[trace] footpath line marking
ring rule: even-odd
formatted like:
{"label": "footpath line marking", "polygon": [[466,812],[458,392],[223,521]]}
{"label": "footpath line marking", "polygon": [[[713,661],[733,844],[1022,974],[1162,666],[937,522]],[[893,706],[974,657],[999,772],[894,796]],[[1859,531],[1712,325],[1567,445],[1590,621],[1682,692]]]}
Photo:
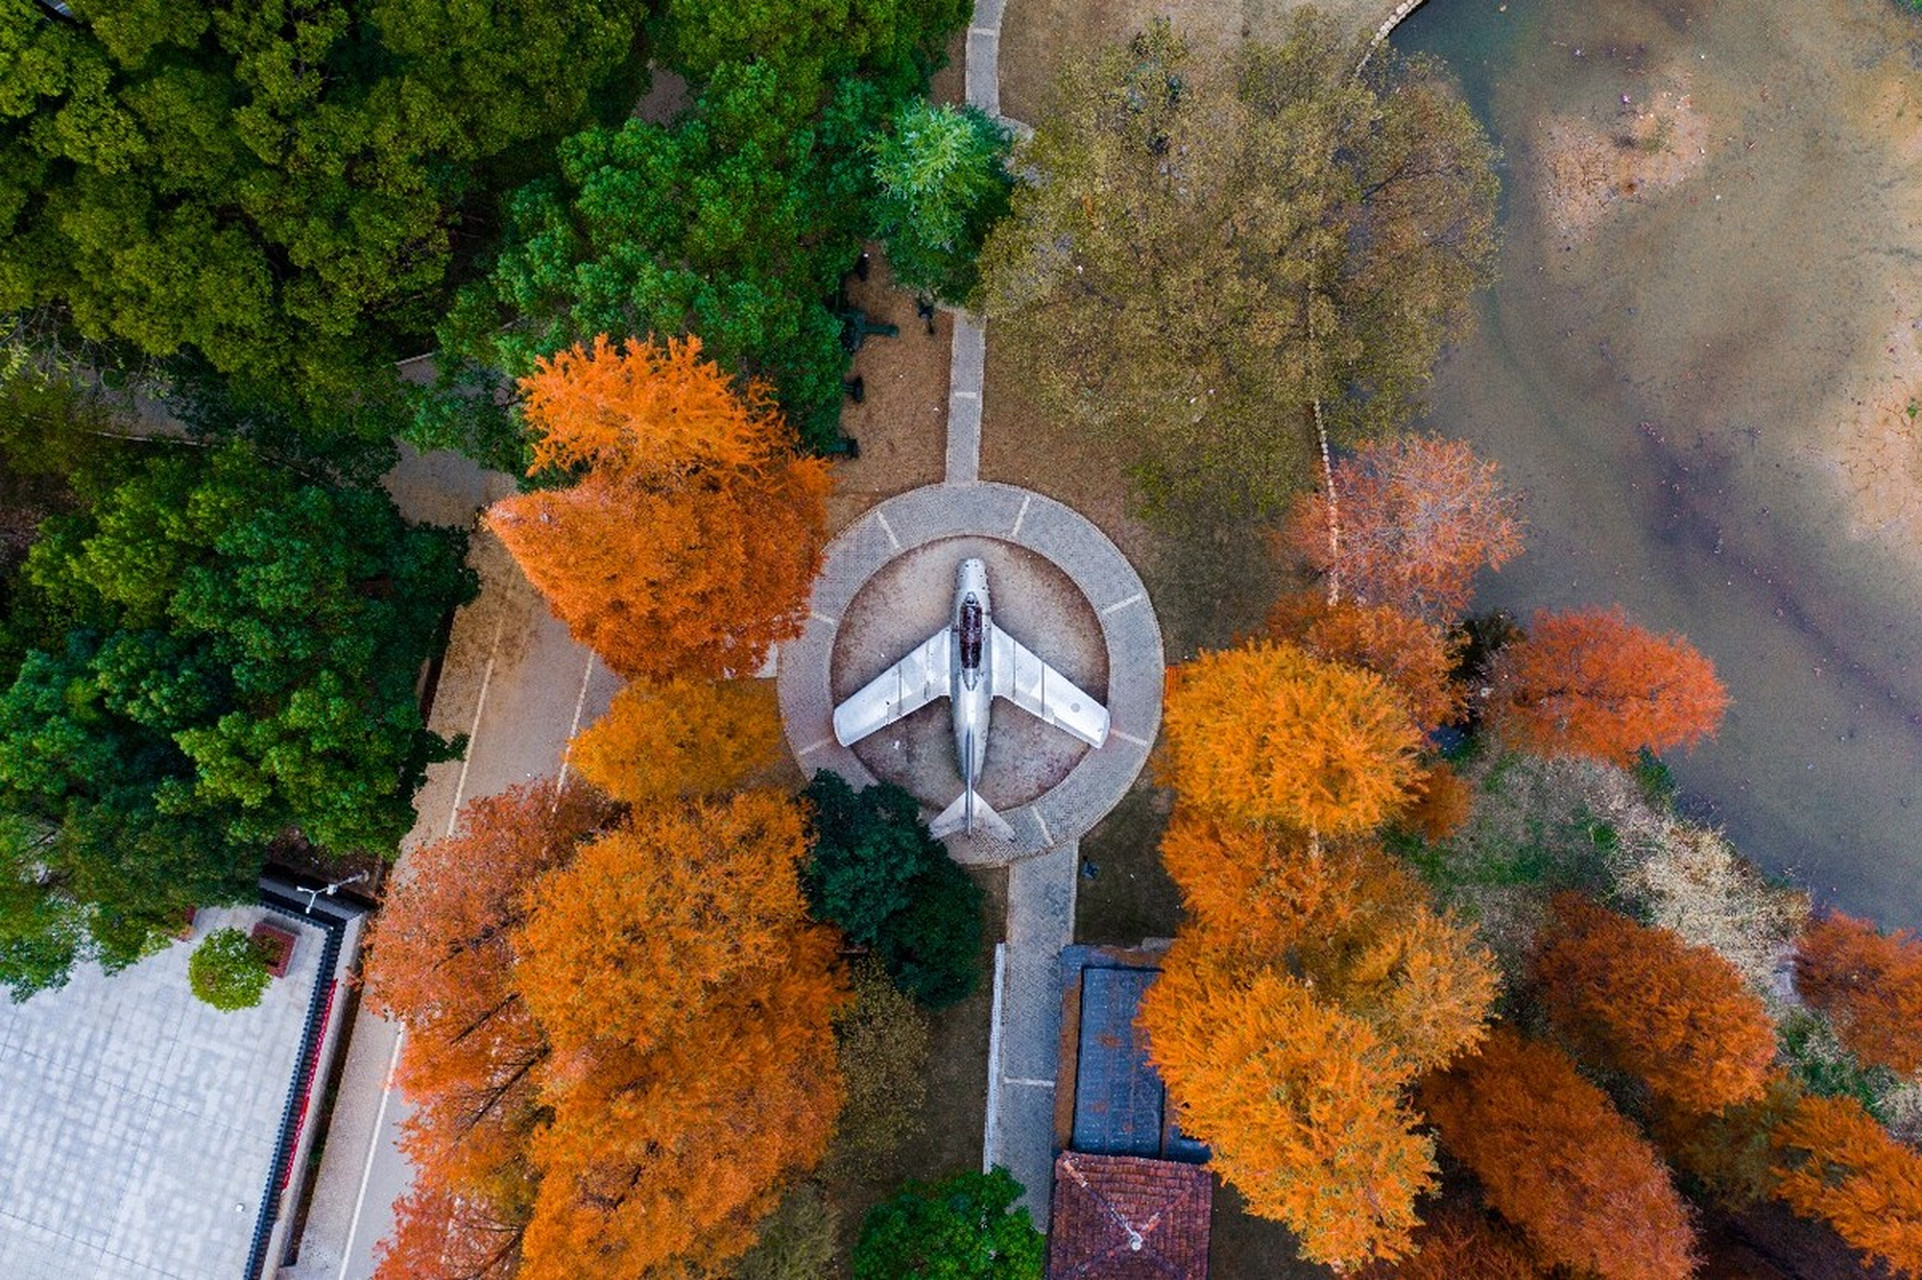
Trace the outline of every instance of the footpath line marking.
{"label": "footpath line marking", "polygon": [[398,1029],[375,1119],[373,1140],[370,1144],[363,1171],[337,1280],[346,1280],[348,1270],[354,1259],[353,1248],[357,1235],[375,1160],[380,1148],[389,1101],[394,1090],[396,1074],[406,1033],[404,1025]]}
{"label": "footpath line marking", "polygon": [[1010,1085],[1033,1087],[1052,1089],[1056,1087],[1056,1081],[1052,1079],[1046,1079],[1002,1076],[1003,1083]]}
{"label": "footpath line marking", "polygon": [[1111,615],[1139,602],[1145,598],[1145,592],[1138,591],[1124,599],[1105,607],[1102,611],[1103,616]]}
{"label": "footpath line marking", "polygon": [[885,513],[877,510],[876,519],[885,533],[893,549],[898,553],[902,548],[902,544],[886,517]]}
{"label": "footpath line marking", "polygon": [[567,777],[570,764],[572,742],[578,733],[584,710],[585,701],[597,657],[590,652],[580,684],[567,739],[563,747],[555,788],[554,809],[558,809],[560,798]]}
{"label": "footpath line marking", "polygon": [[1148,740],[1118,729],[1110,727],[1111,735],[1138,746],[1147,747],[1151,745]]}
{"label": "footpath line marking", "polygon": [[1033,809],[1034,816],[1041,831],[1044,843],[1043,848],[1048,849],[1054,847],[1054,841],[1039,807]]}
{"label": "footpath line marking", "polygon": [[1033,493],[1024,496],[1015,521],[1010,533],[1010,538],[1018,538],[1020,531],[1033,498]]}
{"label": "footpath line marking", "polygon": [[497,619],[471,725],[467,737],[467,748],[463,755],[444,835],[452,836],[456,827],[474,752],[474,746],[496,663],[505,617],[504,613]]}
{"label": "footpath line marking", "polygon": [[951,398],[956,399],[965,399],[976,400],[980,399],[979,393],[974,391],[956,389],[951,392]]}
{"label": "footpath line marking", "polygon": [[833,743],[834,739],[830,737],[821,739],[799,749],[797,755],[803,756],[824,748]]}
{"label": "footpath line marking", "polygon": [[809,619],[831,626],[838,625],[839,618],[816,610],[810,610]]}

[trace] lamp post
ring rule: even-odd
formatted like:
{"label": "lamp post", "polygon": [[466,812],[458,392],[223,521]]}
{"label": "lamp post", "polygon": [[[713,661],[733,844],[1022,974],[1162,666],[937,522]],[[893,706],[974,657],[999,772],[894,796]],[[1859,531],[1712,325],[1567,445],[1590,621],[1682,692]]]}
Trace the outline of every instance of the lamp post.
{"label": "lamp post", "polygon": [[296,891],[308,894],[308,902],[303,912],[310,915],[318,897],[324,895],[331,898],[343,886],[366,880],[369,876],[365,870],[342,880],[331,883],[320,889],[308,888],[301,888]]}

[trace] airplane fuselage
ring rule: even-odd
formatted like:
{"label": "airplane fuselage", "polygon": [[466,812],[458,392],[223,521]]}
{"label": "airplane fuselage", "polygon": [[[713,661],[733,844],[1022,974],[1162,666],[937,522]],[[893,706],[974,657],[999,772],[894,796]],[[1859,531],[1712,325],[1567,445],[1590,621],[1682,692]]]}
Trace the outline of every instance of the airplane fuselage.
{"label": "airplane fuselage", "polygon": [[985,764],[993,696],[991,603],[984,561],[970,558],[959,564],[951,624],[953,673],[951,707],[957,754],[966,788],[972,792]]}

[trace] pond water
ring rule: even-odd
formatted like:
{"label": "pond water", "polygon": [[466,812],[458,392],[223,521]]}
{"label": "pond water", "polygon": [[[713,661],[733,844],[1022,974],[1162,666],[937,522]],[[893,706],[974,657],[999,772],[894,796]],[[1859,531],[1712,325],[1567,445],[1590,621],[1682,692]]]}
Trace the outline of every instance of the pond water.
{"label": "pond water", "polygon": [[1671,761],[1693,809],[1715,820],[1756,861],[1811,887],[1819,899],[1888,924],[1922,928],[1922,22],[1885,0],[1430,0],[1396,34],[1397,47],[1445,57],[1503,149],[1504,231],[1500,282],[1477,300],[1477,331],[1440,366],[1428,425],[1468,439],[1527,496],[1528,553],[1484,583],[1480,604],[1515,609],[1620,603],[1647,626],[1684,633],[1715,662],[1735,701],[1717,741]]}

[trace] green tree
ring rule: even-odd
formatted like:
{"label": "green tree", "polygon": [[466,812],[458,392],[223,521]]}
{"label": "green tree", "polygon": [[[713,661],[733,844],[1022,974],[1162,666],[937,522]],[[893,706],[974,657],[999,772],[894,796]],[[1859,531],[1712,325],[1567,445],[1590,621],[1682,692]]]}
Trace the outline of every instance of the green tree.
{"label": "green tree", "polygon": [[140,463],[77,476],[84,510],[49,521],[24,570],[43,630],[0,700],[0,808],[56,827],[42,867],[42,887],[88,905],[95,940],[117,938],[109,960],[130,959],[148,932],[191,903],[229,900],[250,892],[269,842],[294,834],[337,853],[392,850],[413,822],[412,799],[428,764],[451,750],[422,723],[414,685],[443,615],[473,591],[473,575],[461,565],[463,539],[454,531],[407,527],[382,491],[306,481],[242,443],[204,451],[155,444]]}
{"label": "green tree", "polygon": [[440,334],[447,359],[437,404],[471,408],[491,375],[517,378],[532,371],[536,359],[601,335],[698,335],[705,353],[735,375],[767,379],[797,432],[818,447],[835,439],[848,355],[841,342],[842,322],[828,302],[859,252],[871,190],[861,147],[887,109],[878,89],[859,78],[844,80],[823,107],[769,64],[724,63],[687,113],[672,126],[636,120],[575,135],[560,146],[560,175],[524,186],[507,199],[505,239],[490,276],[464,289]]}
{"label": "green tree", "polygon": [[901,286],[960,306],[967,303],[979,279],[975,261],[987,233],[1007,213],[1014,182],[1004,166],[1011,142],[1005,128],[975,107],[935,106],[919,98],[903,104],[893,118],[891,131],[874,140],[873,174],[879,190],[875,205],[876,234],[884,241],[895,279]]}
{"label": "green tree", "polygon": [[228,927],[211,932],[190,958],[188,969],[190,987],[197,998],[224,1013],[258,1006],[272,977],[256,941],[243,929]]}
{"label": "green tree", "polygon": [[15,815],[0,814],[0,981],[14,1001],[21,1001],[40,991],[64,986],[76,961],[88,945],[85,915],[79,906],[48,883],[46,860],[54,832],[49,827]]}
{"label": "green tree", "polygon": [[989,1173],[962,1172],[931,1185],[909,1181],[897,1196],[875,1207],[866,1217],[852,1259],[854,1280],[1040,1280],[1045,1242],[1032,1225],[1027,1209],[1015,1206],[1023,1188],[1006,1170],[997,1167]]}
{"label": "green tree", "polygon": [[883,783],[854,792],[840,776],[821,770],[804,791],[813,811],[812,851],[803,872],[803,887],[815,918],[838,926],[853,944],[874,950],[897,985],[924,1004],[939,1008],[965,997],[978,982],[982,892],[920,822],[918,801],[896,785]]}
{"label": "green tree", "polygon": [[311,400],[354,399],[394,358],[419,352],[457,259],[473,256],[492,192],[537,170],[550,142],[597,114],[617,117],[637,66],[638,2],[488,0],[457,10],[419,0],[323,0],[296,8],[128,0],[55,14],[34,0],[0,0],[0,309],[52,307],[82,335],[159,357],[192,348],[224,374],[298,384]]}
{"label": "green tree", "polygon": [[1316,401],[1336,440],[1356,440],[1404,423],[1427,380],[1436,352],[1466,323],[1468,296],[1490,276],[1496,190],[1489,142],[1435,67],[1379,50],[1357,74],[1362,47],[1335,19],[1302,9],[1283,44],[1242,43],[1227,57],[1197,59],[1164,22],[1067,70],[1056,102],[1017,161],[1039,178],[1015,191],[1012,214],[989,237],[981,262],[984,308],[1046,404],[1083,427],[1121,438],[1136,452],[1151,495],[1204,491],[1271,505],[1298,488],[1314,462]]}

